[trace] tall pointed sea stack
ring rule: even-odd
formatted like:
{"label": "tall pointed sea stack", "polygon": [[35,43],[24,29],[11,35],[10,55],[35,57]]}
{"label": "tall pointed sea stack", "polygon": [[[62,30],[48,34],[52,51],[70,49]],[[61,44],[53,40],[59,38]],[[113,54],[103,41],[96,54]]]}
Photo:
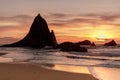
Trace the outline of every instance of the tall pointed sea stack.
{"label": "tall pointed sea stack", "polygon": [[53,31],[51,33],[49,30],[47,23],[40,15],[39,13],[35,18],[31,26],[29,33],[21,40],[17,42],[12,44],[5,45],[3,46],[18,47],[30,47],[41,48],[46,46],[50,46],[55,47],[57,44],[56,38]]}

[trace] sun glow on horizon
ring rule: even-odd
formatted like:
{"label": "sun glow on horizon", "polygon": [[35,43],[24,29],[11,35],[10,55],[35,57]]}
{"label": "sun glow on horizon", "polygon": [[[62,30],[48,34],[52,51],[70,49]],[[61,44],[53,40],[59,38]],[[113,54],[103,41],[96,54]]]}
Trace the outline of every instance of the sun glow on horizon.
{"label": "sun glow on horizon", "polygon": [[93,41],[98,41],[96,42],[100,41],[99,42],[109,41],[107,40],[117,39],[118,37],[116,34],[116,30],[113,30],[113,26],[105,25],[98,25],[98,26],[93,29],[95,30],[91,30],[90,35],[89,37],[93,38]]}
{"label": "sun glow on horizon", "polygon": [[100,44],[98,43],[102,44],[109,41],[113,39],[117,41],[118,41],[120,40],[118,35],[116,35],[117,30],[113,28],[115,27],[114,26],[106,25],[99,25],[99,24],[95,27],[91,25],[87,26],[89,25],[86,26],[86,25],[71,27],[70,28],[66,27],[62,27],[61,30],[57,29],[59,27],[55,28],[57,27],[54,28],[56,33],[56,35],[58,42],[61,42],[59,43],[67,41],[76,42],[86,40],[90,40],[91,42],[95,42],[96,44]]}
{"label": "sun glow on horizon", "polygon": [[99,41],[103,41],[108,40],[106,35],[104,34],[100,34],[96,36],[96,39]]}
{"label": "sun glow on horizon", "polygon": [[105,32],[99,33],[100,32],[95,32],[90,36],[95,39],[93,40],[95,41],[99,41],[104,42],[105,41],[114,39],[113,34],[112,36],[109,32]]}

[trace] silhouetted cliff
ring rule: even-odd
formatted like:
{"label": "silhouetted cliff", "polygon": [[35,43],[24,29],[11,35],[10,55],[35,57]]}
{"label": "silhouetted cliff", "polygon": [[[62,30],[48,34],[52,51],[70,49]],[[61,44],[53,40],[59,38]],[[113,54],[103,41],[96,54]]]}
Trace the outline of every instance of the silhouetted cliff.
{"label": "silhouetted cliff", "polygon": [[95,47],[96,46],[94,42],[92,42],[91,45],[91,47]]}
{"label": "silhouetted cliff", "polygon": [[109,42],[104,44],[104,46],[116,46],[118,44],[113,40]]}
{"label": "silhouetted cliff", "polygon": [[91,42],[88,40],[83,40],[85,41],[78,42],[75,44],[82,45],[91,45]]}
{"label": "silhouetted cliff", "polygon": [[35,18],[31,26],[29,33],[21,40],[15,43],[10,44],[6,45],[3,46],[18,47],[30,47],[41,48],[46,46],[50,46],[55,47],[57,44],[56,38],[52,29],[52,32],[50,32],[46,21],[39,15],[41,14],[38,14]]}

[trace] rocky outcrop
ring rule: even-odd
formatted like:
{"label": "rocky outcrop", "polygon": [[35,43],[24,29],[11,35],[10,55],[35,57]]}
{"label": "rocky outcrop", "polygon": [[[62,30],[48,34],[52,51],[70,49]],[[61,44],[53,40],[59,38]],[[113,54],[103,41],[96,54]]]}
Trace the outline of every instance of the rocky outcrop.
{"label": "rocky outcrop", "polygon": [[83,40],[85,41],[78,42],[75,44],[82,45],[91,45],[91,42],[88,40]]}
{"label": "rocky outcrop", "polygon": [[59,43],[58,47],[61,51],[65,51],[69,52],[69,51],[82,52],[87,52],[88,51],[87,48],[81,47],[78,45],[74,43],[70,42],[65,42],[60,44]]}
{"label": "rocky outcrop", "polygon": [[55,47],[58,45],[55,35],[54,31],[52,29],[51,34],[51,36],[52,46]]}
{"label": "rocky outcrop", "polygon": [[91,45],[91,47],[95,47],[96,46],[94,42],[92,42]]}
{"label": "rocky outcrop", "polygon": [[113,40],[109,42],[104,44],[104,46],[116,46],[118,44]]}
{"label": "rocky outcrop", "polygon": [[53,29],[52,32],[50,32],[46,21],[45,22],[45,18],[44,20],[40,15],[39,13],[35,18],[31,26],[29,33],[21,40],[15,43],[10,44],[6,45],[2,45],[4,46],[15,47],[30,47],[41,48],[46,46],[50,46],[55,47],[57,44],[56,38],[54,34],[54,33]]}

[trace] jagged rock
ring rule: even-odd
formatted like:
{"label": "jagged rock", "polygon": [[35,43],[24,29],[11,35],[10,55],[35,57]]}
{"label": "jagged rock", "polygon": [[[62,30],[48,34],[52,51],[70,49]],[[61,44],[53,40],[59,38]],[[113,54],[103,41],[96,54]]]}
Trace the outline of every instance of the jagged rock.
{"label": "jagged rock", "polygon": [[50,46],[55,47],[57,44],[57,42],[53,31],[50,33],[47,23],[45,20],[46,19],[43,19],[40,15],[39,13],[35,18],[31,26],[29,33],[21,40],[15,43],[10,44],[6,45],[2,45],[4,46],[15,47],[30,47],[41,48],[46,46]]}
{"label": "jagged rock", "polygon": [[91,45],[91,42],[88,40],[83,40],[85,41],[78,42],[75,44],[82,45]]}
{"label": "jagged rock", "polygon": [[87,52],[88,51],[87,48],[81,47],[78,45],[74,43],[70,42],[65,42],[60,44],[59,43],[58,48],[60,48],[61,51],[65,51],[69,52],[69,51],[82,52]]}
{"label": "jagged rock", "polygon": [[91,42],[91,47],[95,47],[96,46],[94,42],[92,44]]}
{"label": "jagged rock", "polygon": [[53,47],[56,47],[58,44],[53,30],[51,31],[51,35],[52,43]]}
{"label": "jagged rock", "polygon": [[113,40],[109,42],[104,44],[104,46],[116,46],[118,44]]}

